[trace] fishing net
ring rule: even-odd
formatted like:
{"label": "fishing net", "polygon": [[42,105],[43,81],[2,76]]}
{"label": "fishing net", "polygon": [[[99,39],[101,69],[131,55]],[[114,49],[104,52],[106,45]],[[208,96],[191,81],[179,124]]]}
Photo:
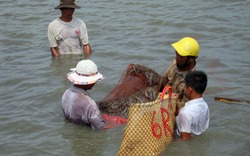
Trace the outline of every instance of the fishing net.
{"label": "fishing net", "polygon": [[[125,132],[123,138],[118,154],[119,156],[124,155],[138,155],[150,156],[159,155],[173,139],[174,135],[175,112],[176,108],[176,95],[171,96],[172,94],[172,88],[167,85],[163,91],[157,98],[154,102],[140,103],[135,103],[131,104]],[[170,89],[169,95],[165,95],[165,92]]]}
{"label": "fishing net", "polygon": [[126,118],[128,117],[128,113],[131,103],[144,103],[152,101],[154,101],[157,97],[160,91],[162,84],[164,80],[163,77],[153,70],[145,66],[137,64],[130,64],[126,69],[122,75],[122,76],[118,83],[99,103],[99,107],[102,112],[111,115],[121,116]]}

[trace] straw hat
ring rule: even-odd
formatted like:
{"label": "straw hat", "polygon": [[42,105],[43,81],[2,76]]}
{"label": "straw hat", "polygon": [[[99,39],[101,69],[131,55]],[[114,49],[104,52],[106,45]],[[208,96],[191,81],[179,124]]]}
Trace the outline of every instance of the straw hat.
{"label": "straw hat", "polygon": [[100,80],[104,79],[103,75],[98,72],[98,69],[96,65],[93,61],[89,60],[83,60],[79,62],[78,63],[76,67],[76,68],[71,69],[71,73],[70,71],[67,75],[68,80],[73,83],[79,85],[84,85],[96,83],[99,79]]}
{"label": "straw hat", "polygon": [[77,9],[81,8],[81,7],[75,4],[75,0],[60,0],[60,4],[56,7],[55,8],[55,9],[68,8],[72,8]]}

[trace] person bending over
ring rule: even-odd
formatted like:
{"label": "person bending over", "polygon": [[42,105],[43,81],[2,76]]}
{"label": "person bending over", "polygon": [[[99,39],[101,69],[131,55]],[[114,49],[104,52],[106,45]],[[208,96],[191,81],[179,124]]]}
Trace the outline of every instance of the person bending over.
{"label": "person bending over", "polygon": [[103,75],[99,73],[96,64],[92,61],[88,59],[80,61],[75,68],[71,69],[71,71],[67,75],[68,80],[74,84],[71,87],[65,91],[62,97],[62,105],[61,103],[62,108],[65,118],[72,122],[76,124],[84,125],[88,125],[93,129],[102,129],[111,128],[118,124],[122,124],[126,123],[126,120],[120,117],[116,116],[109,116],[105,114],[102,115],[96,103],[87,90],[91,90],[94,85],[95,85],[97,81],[104,79]]}

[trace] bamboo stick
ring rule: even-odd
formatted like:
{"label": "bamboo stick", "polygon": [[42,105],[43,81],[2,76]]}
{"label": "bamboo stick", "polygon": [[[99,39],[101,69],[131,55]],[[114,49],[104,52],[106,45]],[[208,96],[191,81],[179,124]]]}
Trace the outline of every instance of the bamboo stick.
{"label": "bamboo stick", "polygon": [[246,105],[250,105],[250,101],[248,100],[244,100],[231,98],[219,97],[215,97],[214,100],[216,101],[232,104],[239,104]]}

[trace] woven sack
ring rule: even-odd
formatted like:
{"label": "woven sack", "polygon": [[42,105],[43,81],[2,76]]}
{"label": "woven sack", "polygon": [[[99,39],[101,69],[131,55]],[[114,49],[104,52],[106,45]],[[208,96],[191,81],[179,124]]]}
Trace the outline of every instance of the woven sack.
{"label": "woven sack", "polygon": [[[155,101],[146,103],[139,103],[131,104],[129,111],[129,114],[126,127],[120,148],[118,152],[118,156],[126,155],[137,156],[141,155],[146,156],[146,155],[150,156],[159,155],[173,139],[174,135],[175,114],[176,106],[176,102],[177,96],[172,93],[172,89],[170,86],[166,86],[161,94],[160,93]],[[170,94],[166,95],[166,93],[168,90]]]}

